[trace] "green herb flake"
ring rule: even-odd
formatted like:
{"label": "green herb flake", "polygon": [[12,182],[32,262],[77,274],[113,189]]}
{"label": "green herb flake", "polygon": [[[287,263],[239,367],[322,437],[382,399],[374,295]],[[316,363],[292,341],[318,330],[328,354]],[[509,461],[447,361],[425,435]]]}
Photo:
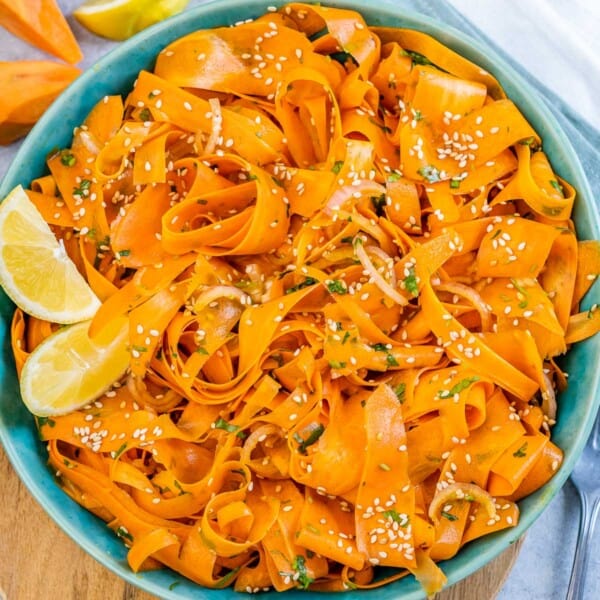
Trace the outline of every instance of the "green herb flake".
{"label": "green herb flake", "polygon": [[76,164],[77,160],[74,154],[73,154],[67,150],[63,150],[60,157],[61,164],[67,167],[72,167]]}
{"label": "green herb flake", "polygon": [[411,57],[413,65],[428,65],[435,66],[426,56],[420,53],[413,51],[408,50],[404,50],[404,55],[407,55]]}
{"label": "green herb flake", "polygon": [[436,183],[441,181],[440,174],[439,170],[435,166],[431,165],[427,165],[418,169],[418,174],[422,176],[428,183]]}
{"label": "green herb flake", "polygon": [[299,445],[298,450],[301,454],[306,455],[307,453],[307,448],[317,442],[320,437],[324,433],[325,429],[324,424],[319,423],[311,429],[309,434],[306,439],[302,438],[297,432],[293,436],[295,440]]}
{"label": "green herb flake", "polygon": [[452,398],[455,394],[459,394],[466,389],[471,385],[479,380],[479,376],[473,376],[468,378],[463,379],[457,383],[449,390],[443,390],[438,393],[438,398],[443,399]]}
{"label": "green herb flake", "polygon": [[385,207],[387,203],[386,196],[385,194],[382,194],[378,196],[371,196],[370,198],[374,211],[377,216],[383,216]]}
{"label": "green herb flake", "polygon": [[350,337],[350,335],[351,335],[349,331],[346,331],[342,340],[342,345],[346,343]]}
{"label": "green herb flake", "polygon": [[335,175],[339,174],[344,165],[344,161],[340,160],[337,161],[336,160],[331,170]]}
{"label": "green herb flake", "polygon": [[399,364],[396,359],[392,354],[388,353],[386,356],[386,362],[388,366],[392,367],[399,366]]}
{"label": "green herb flake", "polygon": [[169,590],[172,591],[178,586],[182,583],[181,582],[176,580],[177,581],[172,582],[168,587]]}
{"label": "green herb flake", "polygon": [[295,292],[318,283],[318,280],[312,277],[306,277],[305,280],[294,286],[286,289],[285,293],[288,294]]}
{"label": "green herb flake", "polygon": [[214,423],[214,429],[221,429],[226,431],[232,433],[239,431],[241,427],[229,423],[220,416]]}
{"label": "green herb flake", "polygon": [[354,239],[353,236],[344,236],[346,237],[342,237],[340,241],[342,243],[352,243],[353,239]]}
{"label": "green herb flake", "polygon": [[406,399],[405,395],[406,391],[406,384],[402,382],[393,388],[393,390],[397,397],[399,402],[402,404],[405,400]]}
{"label": "green herb flake", "polygon": [[419,290],[418,282],[414,266],[412,264],[408,269],[408,275],[403,279],[404,284],[404,288],[414,297],[418,296]]}
{"label": "green herb flake", "polygon": [[534,136],[530,136],[530,137],[519,140],[518,144],[527,146],[532,147],[536,145]]}
{"label": "green herb flake", "polygon": [[564,194],[564,189],[562,185],[556,180],[550,180],[550,185],[558,191],[563,198],[565,197]]}
{"label": "green herb flake", "polygon": [[147,122],[151,120],[152,118],[151,111],[147,108],[145,108],[140,111],[139,116],[139,117],[143,122]]}
{"label": "green herb flake", "polygon": [[441,511],[441,516],[451,521],[455,521],[459,519],[459,517],[446,511]]}
{"label": "green herb flake", "polygon": [[388,348],[386,344],[380,343],[374,343],[376,344],[371,344],[371,349],[372,347],[375,351],[382,352],[387,352],[388,350]]}
{"label": "green herb flake", "polygon": [[329,366],[334,369],[341,369],[346,367],[346,362],[334,360],[329,360]]}
{"label": "green herb flake", "polygon": [[554,217],[560,215],[563,211],[563,207],[555,207],[544,205],[541,208],[543,213],[548,216]]}
{"label": "green herb flake", "polygon": [[513,456],[517,458],[521,458],[526,456],[527,454],[526,450],[527,451],[528,444],[526,441],[518,450],[513,453]]}
{"label": "green herb flake", "polygon": [[87,179],[82,179],[78,187],[73,187],[73,195],[83,197],[89,195],[89,191],[91,184],[91,180]]}
{"label": "green herb flake", "polygon": [[116,534],[119,538],[129,540],[127,541],[133,542],[134,538],[130,532],[124,527],[123,526],[119,526],[115,531]]}
{"label": "green herb flake", "polygon": [[206,349],[206,348],[200,346],[196,349],[196,353],[203,355],[209,355],[209,353]]}
{"label": "green herb flake", "polygon": [[396,182],[400,180],[401,180],[402,176],[400,173],[395,172],[388,175],[387,180],[387,182]]}
{"label": "green herb flake", "polygon": [[458,189],[460,186],[461,181],[462,180],[453,178],[453,179],[450,180],[450,184],[449,184],[451,189]]}
{"label": "green herb flake", "polygon": [[37,422],[39,427],[47,426],[52,427],[56,426],[56,421],[46,416],[39,416],[41,417],[37,417]]}
{"label": "green herb flake", "polygon": [[123,443],[116,451],[111,452],[111,455],[114,460],[117,460],[127,449],[127,443]]}
{"label": "green herb flake", "polygon": [[344,284],[341,280],[336,279],[336,280],[331,281],[326,284],[328,289],[332,293],[336,293],[342,295],[347,293],[347,289]]}
{"label": "green herb flake", "polygon": [[294,576],[300,588],[306,590],[314,580],[314,578],[310,577],[307,570],[306,565],[306,561],[305,557],[301,555],[297,555],[292,563],[292,568],[298,576]]}

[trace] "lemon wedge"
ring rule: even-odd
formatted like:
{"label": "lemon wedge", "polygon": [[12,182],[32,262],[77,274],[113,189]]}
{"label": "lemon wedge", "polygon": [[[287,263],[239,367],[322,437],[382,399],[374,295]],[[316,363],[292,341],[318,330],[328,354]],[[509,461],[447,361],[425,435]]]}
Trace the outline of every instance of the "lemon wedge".
{"label": "lemon wedge", "polygon": [[0,283],[9,297],[25,312],[38,318],[57,323],[74,323],[92,318],[100,306],[100,302],[65,250],[22,187],[18,186],[0,203]]}
{"label": "lemon wedge", "polygon": [[91,340],[88,334],[89,321],[63,327],[40,343],[26,360],[21,373],[20,382],[21,396],[29,411],[38,416],[55,416],[74,411],[95,400],[121,378],[129,365],[128,336],[127,320],[123,318],[114,322],[110,328],[111,332],[105,332],[100,340]]}
{"label": "lemon wedge", "polygon": [[88,0],[73,12],[76,19],[90,31],[100,36],[115,40],[125,40],[145,28],[182,11],[188,5],[188,0]]}

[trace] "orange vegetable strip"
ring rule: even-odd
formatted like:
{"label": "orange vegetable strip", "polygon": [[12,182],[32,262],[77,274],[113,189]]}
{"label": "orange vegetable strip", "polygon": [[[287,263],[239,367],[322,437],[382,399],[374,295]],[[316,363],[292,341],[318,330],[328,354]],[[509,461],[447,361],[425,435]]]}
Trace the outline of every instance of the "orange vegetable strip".
{"label": "orange vegetable strip", "polygon": [[27,0],[0,0],[0,20],[5,28],[27,42],[71,64],[78,63],[83,57],[81,50],[56,0],[41,0],[33,4]]}
{"label": "orange vegetable strip", "polygon": [[[33,126],[58,95],[80,74],[80,70],[74,67],[50,61],[18,60],[20,61],[0,61],[0,86],[4,89],[12,89],[12,94],[4,94],[0,100],[0,144],[7,145],[27,134]],[[4,15],[3,25],[9,29],[9,23],[6,19],[5,10],[12,10],[7,6],[14,3],[0,2],[0,20]]]}

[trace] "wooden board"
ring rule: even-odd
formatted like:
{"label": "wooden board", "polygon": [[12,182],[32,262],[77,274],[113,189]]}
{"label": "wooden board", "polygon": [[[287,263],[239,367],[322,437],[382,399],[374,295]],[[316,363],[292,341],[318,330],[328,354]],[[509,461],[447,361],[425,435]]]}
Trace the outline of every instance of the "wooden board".
{"label": "wooden board", "polygon": [[[0,446],[0,555],[0,600],[37,600],[41,598],[49,600],[153,600],[154,597],[126,583],[93,559],[55,525],[33,498],[17,476]],[[495,598],[514,562],[521,543],[516,543],[486,567],[467,579],[453,586],[437,596],[437,600],[491,600]]]}

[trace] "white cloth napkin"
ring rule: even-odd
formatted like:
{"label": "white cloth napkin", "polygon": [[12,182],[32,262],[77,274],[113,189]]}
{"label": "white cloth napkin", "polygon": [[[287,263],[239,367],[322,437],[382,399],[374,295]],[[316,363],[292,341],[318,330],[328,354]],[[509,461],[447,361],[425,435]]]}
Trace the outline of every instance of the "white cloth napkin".
{"label": "white cloth napkin", "polygon": [[600,35],[600,2],[595,0],[486,0],[446,0],[538,79],[559,96],[568,105],[579,112],[590,123],[600,130]]}

